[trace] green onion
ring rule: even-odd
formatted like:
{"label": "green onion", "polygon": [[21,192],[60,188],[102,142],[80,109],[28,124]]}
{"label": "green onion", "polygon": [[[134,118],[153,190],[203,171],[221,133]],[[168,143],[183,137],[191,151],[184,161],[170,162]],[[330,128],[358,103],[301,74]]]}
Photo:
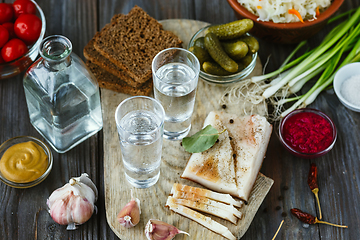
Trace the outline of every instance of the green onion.
{"label": "green onion", "polygon": [[[351,62],[360,61],[360,42],[359,38],[360,24],[358,24],[352,31],[344,41],[339,46],[343,47],[337,51],[335,55],[330,61],[323,73],[312,88],[305,94],[292,106],[281,114],[282,117],[286,116],[289,113],[294,110],[299,106],[304,107],[310,104],[314,101],[321,91],[322,91],[326,88],[332,83],[336,73],[336,71],[345,65]],[[345,51],[348,47],[347,43],[352,42],[355,38],[357,42],[355,45],[347,56],[337,68],[337,66],[340,61],[341,57]]]}
{"label": "green onion", "polygon": [[[293,110],[300,107],[305,107],[313,102],[322,91],[330,87],[335,75],[339,68],[351,62],[360,61],[360,7],[340,15],[329,20],[330,23],[348,16],[348,18],[334,27],[317,47],[307,51],[301,56],[291,61],[293,57],[306,43],[305,41],[298,44],[298,45],[286,59],[278,70],[259,76],[253,77],[249,80],[242,81],[237,85],[226,91],[221,101],[224,103],[229,102],[243,104],[247,102],[255,104],[265,104],[266,102],[272,104],[274,108],[274,112],[271,116],[273,120],[278,120],[278,118],[284,116]],[[305,84],[315,77],[317,77],[316,81],[310,89],[305,93],[298,96],[291,96],[301,90]],[[283,105],[294,102],[287,110]]]}
{"label": "green onion", "polygon": [[[290,68],[298,63],[304,59],[313,52],[311,50],[310,52],[306,52],[306,53],[295,60],[294,60],[288,64],[287,65],[288,58],[284,61],[283,66],[279,68],[279,69],[275,71],[264,75],[252,77],[251,79],[253,83],[258,82],[273,77]],[[290,55],[294,55],[306,42],[304,41],[300,43],[296,48]]]}

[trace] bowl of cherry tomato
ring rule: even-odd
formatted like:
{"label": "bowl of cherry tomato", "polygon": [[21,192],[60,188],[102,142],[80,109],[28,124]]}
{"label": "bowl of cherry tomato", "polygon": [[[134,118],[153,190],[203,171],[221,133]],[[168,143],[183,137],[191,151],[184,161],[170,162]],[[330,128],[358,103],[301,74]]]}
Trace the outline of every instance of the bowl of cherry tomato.
{"label": "bowl of cherry tomato", "polygon": [[27,69],[38,56],[40,43],[42,42],[46,28],[46,23],[44,14],[38,4],[33,0],[17,0],[12,3],[0,3],[0,80],[14,76]]}

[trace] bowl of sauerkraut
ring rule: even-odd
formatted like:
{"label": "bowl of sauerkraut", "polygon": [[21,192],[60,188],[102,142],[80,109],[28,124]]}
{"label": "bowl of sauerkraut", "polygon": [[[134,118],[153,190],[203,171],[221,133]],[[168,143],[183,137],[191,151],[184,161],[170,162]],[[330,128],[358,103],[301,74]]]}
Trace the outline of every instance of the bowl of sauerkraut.
{"label": "bowl of sauerkraut", "polygon": [[309,38],[314,35],[324,27],[328,19],[337,11],[344,1],[345,0],[289,0],[285,1],[281,0],[269,0],[265,1],[257,0],[227,0],[230,5],[233,9],[237,18],[240,19],[247,18],[254,21],[254,26],[251,32],[255,36],[270,42],[293,44]]}

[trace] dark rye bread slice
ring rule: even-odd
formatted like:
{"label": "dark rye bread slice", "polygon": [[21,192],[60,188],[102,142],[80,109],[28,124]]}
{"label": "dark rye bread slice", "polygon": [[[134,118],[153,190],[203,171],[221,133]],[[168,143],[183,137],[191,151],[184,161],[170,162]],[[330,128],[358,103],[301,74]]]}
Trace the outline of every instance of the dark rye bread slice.
{"label": "dark rye bread slice", "polygon": [[[83,50],[84,57],[88,60],[104,69],[105,70],[120,78],[128,84],[134,87],[140,86],[143,83],[138,83],[127,74],[126,74],[124,70],[118,67],[107,59],[107,58],[100,54],[94,47],[94,43],[96,39],[100,34],[98,31],[93,38],[88,43]],[[111,22],[112,22],[116,21],[119,17],[123,15],[124,14],[117,14],[112,17]],[[105,31],[110,25],[111,24],[106,24],[101,31]]]}
{"label": "dark rye bread slice", "polygon": [[140,7],[136,6],[127,14],[120,17],[114,22],[112,22],[110,27],[106,30],[101,32],[99,37],[96,40],[94,46],[99,52],[120,68],[124,69],[128,75],[138,82],[144,82],[151,77],[151,66],[152,60],[157,53],[164,49],[172,47],[181,47],[182,41],[174,34],[172,32],[163,30],[162,25],[140,8]]}
{"label": "dark rye bread slice", "polygon": [[109,89],[114,91],[132,95],[134,96],[137,95],[144,95],[148,96],[152,93],[153,82],[151,78],[139,87],[133,87],[127,84],[123,81],[90,61],[87,61],[86,64],[96,78],[101,88]]}
{"label": "dark rye bread slice", "polygon": [[98,37],[100,33],[96,33],[96,35],[89,42],[85,47],[83,51],[84,57],[88,60],[89,60],[94,64],[98,65],[98,66],[114,75],[124,81],[129,85],[135,87],[137,87],[144,83],[137,82],[133,79],[127,74],[126,74],[124,70],[118,67],[107,59],[107,58],[102,55],[94,48],[94,44],[96,37]]}

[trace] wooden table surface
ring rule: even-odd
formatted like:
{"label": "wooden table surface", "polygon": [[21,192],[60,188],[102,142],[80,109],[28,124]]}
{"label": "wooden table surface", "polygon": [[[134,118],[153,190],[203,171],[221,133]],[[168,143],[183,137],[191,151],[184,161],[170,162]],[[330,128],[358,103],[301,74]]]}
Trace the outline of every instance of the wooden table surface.
{"label": "wooden table surface", "polygon": [[[271,239],[282,220],[286,220],[277,239],[360,239],[360,195],[359,191],[360,181],[360,115],[345,108],[339,101],[332,90],[321,94],[311,107],[322,110],[332,118],[338,130],[338,138],[333,150],[326,155],[315,160],[300,159],[289,154],[281,145],[276,135],[273,134],[261,172],[276,181],[265,199],[243,239]],[[105,215],[104,194],[103,143],[102,131],[100,132],[65,154],[58,154],[54,151],[54,165],[52,171],[45,181],[35,187],[28,189],[17,189],[9,187],[0,182],[0,240],[29,239],[118,239],[108,226]],[[158,20],[169,19],[195,19],[215,24],[236,20],[234,13],[225,0],[119,0],[36,0],[45,13],[47,24],[46,35],[62,34],[73,42],[73,51],[84,60],[82,52],[83,48],[99,29],[109,22],[112,16],[117,13],[127,13],[136,4]],[[74,231],[67,231],[65,227],[57,224],[52,220],[47,210],[46,200],[53,191],[68,181],[70,177],[77,176],[86,171],[99,188],[98,213],[93,215],[90,220]],[[18,76],[0,81],[0,144],[11,137],[26,135],[42,138],[30,123],[22,83],[23,72]],[[296,207],[313,214],[317,213],[314,197],[307,185],[307,175],[311,161],[317,163],[319,174],[320,200],[324,219],[331,222],[349,225],[348,230],[325,225],[305,226],[290,214],[290,209]],[[294,45],[282,45],[269,43],[259,40],[261,48],[259,54],[264,65],[267,58],[271,56],[265,72],[277,69],[293,49]],[[360,0],[345,0],[340,10],[342,12],[360,6]],[[330,29],[326,28],[309,40],[309,46],[316,46]],[[186,239],[181,236],[174,239]],[[7,0],[1,2],[13,2]]]}

